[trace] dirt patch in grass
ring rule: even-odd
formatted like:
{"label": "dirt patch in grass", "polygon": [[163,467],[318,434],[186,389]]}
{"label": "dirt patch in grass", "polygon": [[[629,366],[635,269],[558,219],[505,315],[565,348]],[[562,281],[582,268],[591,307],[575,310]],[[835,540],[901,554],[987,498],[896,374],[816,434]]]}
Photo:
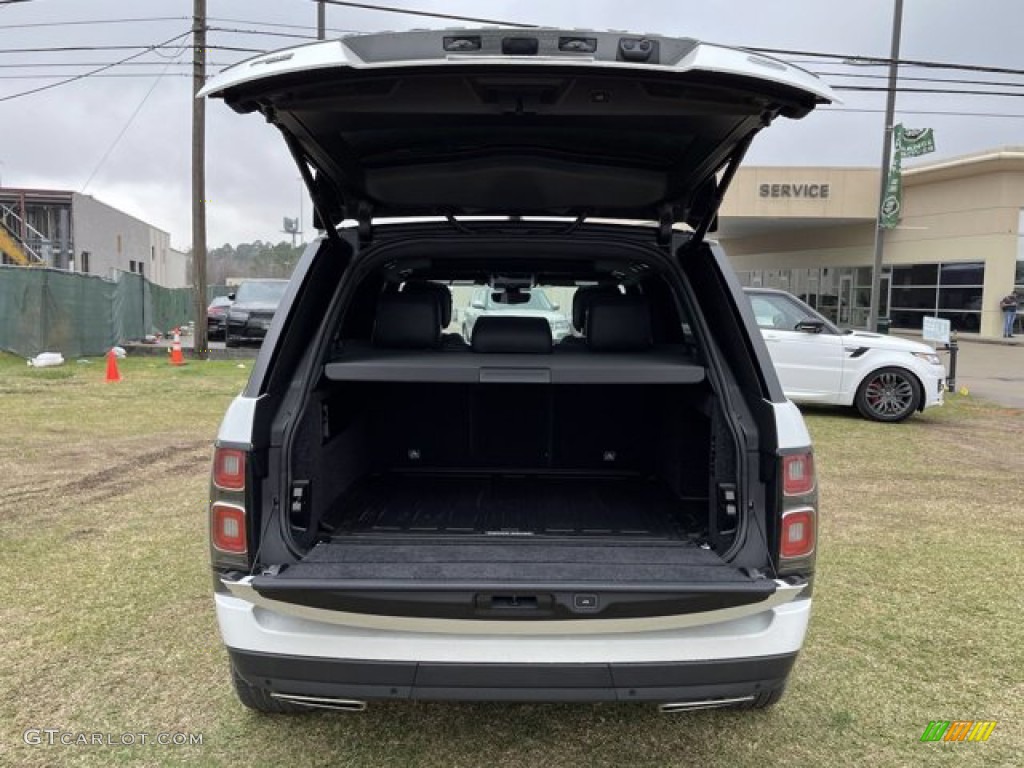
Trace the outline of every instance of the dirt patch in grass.
{"label": "dirt patch in grass", "polygon": [[[377,704],[361,715],[257,716],[242,708],[233,695],[213,614],[205,528],[210,447],[217,423],[248,372],[227,364],[197,365],[184,377],[161,362],[124,360],[121,385],[105,385],[100,366],[79,366],[65,379],[34,379],[0,359],[0,390],[8,390],[0,423],[0,572],[5,590],[0,606],[0,638],[5,654],[0,702],[0,766],[199,765],[633,766],[1016,765],[1024,751],[1024,648],[1020,514],[1024,506],[1024,466],[1019,446],[1024,416],[959,398],[899,426],[876,425],[840,412],[814,411],[807,420],[815,440],[822,495],[819,571],[811,630],[785,697],[775,709],[763,713],[703,712],[666,717],[640,705]],[[180,732],[203,735],[201,746],[29,746],[23,736],[31,728],[102,734]],[[938,719],[998,719],[999,724],[986,744],[922,744],[919,739],[928,721]]]}

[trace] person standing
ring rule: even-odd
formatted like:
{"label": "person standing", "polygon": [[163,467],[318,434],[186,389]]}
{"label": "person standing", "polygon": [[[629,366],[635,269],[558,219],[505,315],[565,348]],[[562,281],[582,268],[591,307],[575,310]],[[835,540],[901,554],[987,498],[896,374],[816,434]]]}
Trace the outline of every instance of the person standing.
{"label": "person standing", "polygon": [[1000,300],[1000,308],[1003,313],[1004,326],[1003,327],[1003,338],[1012,338],[1016,316],[1018,308],[1018,296],[1015,290]]}

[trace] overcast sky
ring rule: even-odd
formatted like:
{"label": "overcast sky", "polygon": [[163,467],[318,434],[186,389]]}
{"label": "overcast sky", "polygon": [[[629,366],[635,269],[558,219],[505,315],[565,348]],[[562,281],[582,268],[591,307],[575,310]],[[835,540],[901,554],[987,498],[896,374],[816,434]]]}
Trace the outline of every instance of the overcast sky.
{"label": "overcast sky", "polygon": [[[132,55],[136,50],[14,52],[10,49],[74,46],[150,46],[189,31],[193,0],[34,0],[8,4],[0,0],[0,179],[6,187],[40,187],[83,191],[172,233],[172,245],[185,250],[191,241],[190,164],[190,50],[183,48],[153,52],[96,76],[14,99],[3,99]],[[690,37],[730,45],[871,57],[889,56],[894,0],[519,0],[381,0],[390,6],[556,26],[628,30]],[[309,216],[310,206],[279,134],[256,115],[238,116],[216,99],[207,109],[208,244],[284,239],[282,217]],[[1024,76],[904,66],[900,87],[995,90],[1018,94],[999,97],[938,94],[899,94],[896,122],[935,129],[937,150],[927,161],[1009,145],[1024,146]],[[1016,69],[1023,68],[1024,4],[1021,0],[905,0],[901,59]],[[844,105],[819,110],[802,121],[780,121],[760,135],[746,161],[747,165],[878,166],[881,160],[885,93],[840,91]],[[210,45],[269,50],[303,42],[283,34],[315,35],[316,5],[312,0],[208,0]],[[349,31],[375,31],[458,24],[414,16],[327,6],[328,38]],[[780,56],[823,75],[831,84],[884,87],[885,67],[860,66],[797,54]],[[254,54],[214,49],[210,63],[225,65]],[[914,78],[943,78],[999,83],[946,85]],[[66,24],[73,21],[104,21],[100,24]],[[173,45],[189,44],[184,36]]]}

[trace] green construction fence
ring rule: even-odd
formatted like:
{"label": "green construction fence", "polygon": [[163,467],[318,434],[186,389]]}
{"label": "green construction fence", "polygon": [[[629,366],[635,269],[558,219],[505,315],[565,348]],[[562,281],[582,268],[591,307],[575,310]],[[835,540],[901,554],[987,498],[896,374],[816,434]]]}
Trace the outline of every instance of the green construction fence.
{"label": "green construction fence", "polygon": [[188,323],[195,316],[191,288],[169,289],[152,283],[140,275],[120,272],[115,280],[52,269],[2,266],[0,270],[0,348],[29,359],[42,352],[59,352],[67,357],[104,355],[113,345],[141,339],[150,334],[165,333],[174,327]]}

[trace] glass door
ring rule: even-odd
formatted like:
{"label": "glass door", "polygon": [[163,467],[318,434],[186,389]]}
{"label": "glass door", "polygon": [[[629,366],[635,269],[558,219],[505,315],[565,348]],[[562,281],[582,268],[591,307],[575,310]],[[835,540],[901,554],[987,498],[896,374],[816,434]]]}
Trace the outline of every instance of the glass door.
{"label": "glass door", "polygon": [[848,274],[844,274],[840,276],[840,281],[838,303],[838,324],[841,326],[849,326],[851,323],[851,311],[853,306],[854,296],[854,285],[853,276]]}

